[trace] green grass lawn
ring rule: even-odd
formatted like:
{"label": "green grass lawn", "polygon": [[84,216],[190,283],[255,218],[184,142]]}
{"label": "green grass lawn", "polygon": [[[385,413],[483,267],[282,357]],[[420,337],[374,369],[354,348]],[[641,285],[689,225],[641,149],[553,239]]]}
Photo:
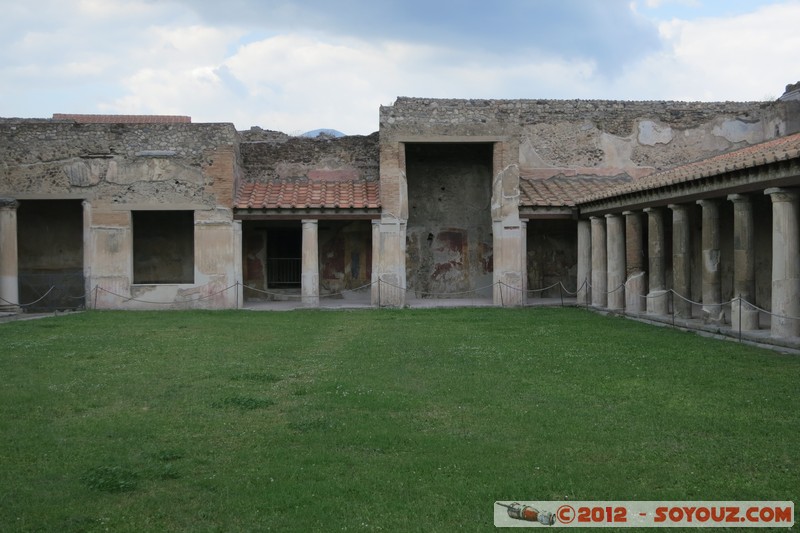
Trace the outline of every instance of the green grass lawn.
{"label": "green grass lawn", "polygon": [[800,358],[574,309],[482,309],[255,312],[94,312],[0,325],[0,529],[12,531],[152,531],[325,530],[441,531],[492,529],[495,500],[800,500]]}

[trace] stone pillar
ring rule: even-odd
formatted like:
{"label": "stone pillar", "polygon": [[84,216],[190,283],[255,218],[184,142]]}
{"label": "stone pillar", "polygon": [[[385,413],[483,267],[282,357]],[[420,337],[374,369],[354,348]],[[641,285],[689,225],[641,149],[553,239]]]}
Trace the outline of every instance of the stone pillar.
{"label": "stone pillar", "polygon": [[372,251],[372,258],[371,263],[372,267],[371,272],[371,305],[376,306],[380,306],[380,284],[379,280],[380,276],[379,272],[380,258],[380,220],[378,219],[372,221],[372,237],[371,241]]}
{"label": "stone pillar", "polygon": [[[520,220],[520,229],[521,235],[520,239],[521,251],[521,259],[522,289],[521,297],[522,299],[521,305],[526,305],[528,293],[528,268],[527,245],[527,228],[528,220]],[[561,287],[559,287],[559,291],[561,291]]]}
{"label": "stone pillar", "polygon": [[611,310],[623,313],[625,306],[625,293],[624,286],[626,273],[625,242],[625,227],[623,217],[618,214],[606,214],[606,225],[607,233],[606,237],[607,249],[607,288],[608,292],[607,301],[607,307]]}
{"label": "stone pillar", "polygon": [[493,298],[494,305],[505,306],[524,306],[525,300],[523,277],[527,277],[527,272],[524,268],[525,259],[522,255],[525,246],[521,243],[524,234],[520,220],[493,221],[493,279],[494,283]]}
{"label": "stone pillar", "polygon": [[377,277],[379,281],[378,295],[380,306],[395,307],[404,307],[406,299],[406,221],[394,219],[389,215],[384,215],[379,223],[378,236],[379,241],[378,254],[378,262],[373,264],[373,270],[377,270]]}
{"label": "stone pillar", "polygon": [[646,309],[648,314],[661,315],[668,315],[668,293],[666,289],[666,272],[665,257],[664,214],[661,208],[647,208],[643,210],[648,216],[648,278],[649,292],[647,298]]}
{"label": "stone pillar", "polygon": [[645,297],[647,284],[644,261],[644,230],[641,212],[624,211],[626,229],[625,227],[626,269],[625,304],[627,313],[639,314],[645,310]]}
{"label": "stone pillar", "polygon": [[301,277],[301,296],[303,305],[311,307],[319,306],[319,267],[318,244],[318,220],[302,220],[302,244]]}
{"label": "stone pillar", "polygon": [[92,274],[93,268],[94,254],[92,230],[92,206],[89,200],[82,200],[82,207],[83,235],[83,267],[85,300],[84,304],[86,309],[91,309],[94,304],[94,282]]}
{"label": "stone pillar", "polygon": [[703,304],[702,313],[704,322],[725,322],[722,316],[721,297],[720,239],[719,214],[719,206],[716,200],[703,199],[696,202],[702,209],[702,300]]}
{"label": "stone pillar", "polygon": [[605,220],[600,217],[590,217],[591,225],[592,249],[592,277],[591,281],[592,305],[596,307],[606,307],[607,303],[607,253]]}
{"label": "stone pillar", "polygon": [[667,207],[672,210],[673,228],[673,289],[677,294],[673,295],[673,313],[679,318],[692,318],[692,304],[687,300],[691,298],[691,230],[688,206],[683,204],[671,204]]}
{"label": "stone pillar", "polygon": [[10,312],[19,312],[18,260],[17,223],[17,213],[18,201],[11,199],[0,199],[0,299],[0,310]]}
{"label": "stone pillar", "polygon": [[243,243],[242,220],[233,220],[233,243],[234,269],[235,297],[235,307],[241,309],[244,305],[244,290],[243,267]]}
{"label": "stone pillar", "polygon": [[798,205],[799,195],[797,191],[780,188],[770,188],[764,192],[771,197],[773,210],[772,285],[772,305],[771,334],[776,337],[800,336],[800,215]]}
{"label": "stone pillar", "polygon": [[[755,251],[753,210],[751,200],[747,195],[733,194],[726,197],[733,202],[734,214],[733,226],[734,230],[733,260],[734,264],[734,297],[738,297],[751,304],[755,304]],[[740,306],[737,302],[733,303],[731,317],[731,325],[733,329],[747,331],[759,329],[759,311],[744,303]]]}
{"label": "stone pillar", "polygon": [[589,220],[578,220],[577,225],[578,229],[577,242],[577,303],[580,305],[588,305],[591,301],[589,285],[591,283],[592,265],[591,225]]}

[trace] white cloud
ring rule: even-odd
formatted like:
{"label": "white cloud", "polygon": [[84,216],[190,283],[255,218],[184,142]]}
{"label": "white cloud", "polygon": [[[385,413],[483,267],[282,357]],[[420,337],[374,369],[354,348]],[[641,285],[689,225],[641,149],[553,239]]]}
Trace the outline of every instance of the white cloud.
{"label": "white cloud", "polygon": [[[800,16],[800,0],[787,0],[738,16],[682,20],[673,16],[657,25],[662,48],[612,72],[592,53],[578,55],[511,46],[500,54],[478,42],[467,48],[443,39],[412,42],[371,36],[363,38],[328,32],[310,32],[301,28],[275,33],[240,18],[226,26],[194,14],[189,3],[142,0],[44,0],[44,13],[16,2],[4,14],[13,18],[0,21],[0,71],[0,115],[48,116],[53,112],[162,113],[192,115],[195,121],[233,121],[240,129],[253,125],[293,132],[329,126],[350,133],[368,133],[378,128],[378,106],[392,103],[396,96],[460,98],[567,98],[748,100],[780,95],[785,84],[800,79],[800,33],[795,30]],[[632,0],[631,10],[648,8],[645,2],[661,4],[661,8],[690,4],[696,0]]]}
{"label": "white cloud", "polygon": [[754,12],[729,18],[707,18],[694,21],[673,20],[661,23],[659,31],[667,46],[664,52],[652,55],[631,68],[614,85],[627,98],[662,98],[688,100],[762,100],[766,95],[780,96],[784,85],[800,77],[800,34],[797,30],[797,22],[800,18],[800,2],[792,1],[761,8]]}

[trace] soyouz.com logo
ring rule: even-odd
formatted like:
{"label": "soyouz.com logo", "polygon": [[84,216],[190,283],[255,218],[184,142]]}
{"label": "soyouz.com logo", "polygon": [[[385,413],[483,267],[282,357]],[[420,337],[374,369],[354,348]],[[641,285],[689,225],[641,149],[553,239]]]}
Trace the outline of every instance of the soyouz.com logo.
{"label": "soyouz.com logo", "polygon": [[794,504],[790,501],[496,501],[494,507],[494,526],[499,527],[750,527],[792,527],[794,523]]}

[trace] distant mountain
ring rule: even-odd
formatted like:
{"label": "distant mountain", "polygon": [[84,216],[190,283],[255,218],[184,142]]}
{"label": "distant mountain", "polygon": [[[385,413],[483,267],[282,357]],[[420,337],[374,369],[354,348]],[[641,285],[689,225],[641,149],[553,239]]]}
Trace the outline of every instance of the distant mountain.
{"label": "distant mountain", "polygon": [[321,135],[333,137],[342,137],[347,135],[335,129],[316,129],[301,134],[300,136],[303,137],[315,138]]}

